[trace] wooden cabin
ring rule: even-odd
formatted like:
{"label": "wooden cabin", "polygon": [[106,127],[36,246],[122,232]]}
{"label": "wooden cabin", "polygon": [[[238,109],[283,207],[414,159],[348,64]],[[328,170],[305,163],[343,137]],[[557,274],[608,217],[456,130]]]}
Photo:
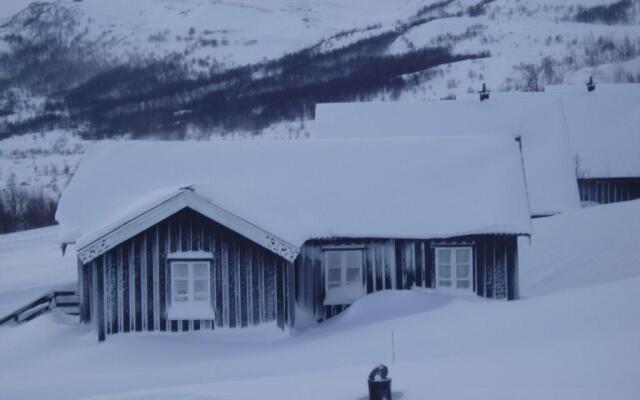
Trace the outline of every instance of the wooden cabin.
{"label": "wooden cabin", "polygon": [[272,325],[290,333],[307,329],[341,312],[359,298],[374,291],[423,287],[439,292],[507,300],[518,299],[517,237],[531,234],[528,203],[519,142],[506,136],[391,140],[331,140],[227,142],[125,142],[92,145],[62,198],[57,213],[63,242],[77,245],[80,322],[91,324],[101,342],[109,335],[137,332],[174,332],[239,328]]}

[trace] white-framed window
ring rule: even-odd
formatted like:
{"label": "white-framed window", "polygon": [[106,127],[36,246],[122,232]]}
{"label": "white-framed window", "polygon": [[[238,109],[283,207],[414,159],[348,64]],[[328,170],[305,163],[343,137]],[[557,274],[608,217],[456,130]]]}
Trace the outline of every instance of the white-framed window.
{"label": "white-framed window", "polygon": [[350,304],[367,293],[363,281],[363,273],[364,265],[362,248],[338,248],[334,249],[325,249],[323,258],[325,277],[325,294],[324,305],[339,305]]}
{"label": "white-framed window", "polygon": [[436,247],[435,251],[436,265],[436,288],[441,289],[448,289],[466,291],[473,291],[473,252],[472,247]]}
{"label": "white-framed window", "polygon": [[171,270],[171,304],[168,311],[169,319],[213,319],[214,314],[211,305],[210,270],[210,261],[199,261],[176,260],[171,262],[170,266]]}

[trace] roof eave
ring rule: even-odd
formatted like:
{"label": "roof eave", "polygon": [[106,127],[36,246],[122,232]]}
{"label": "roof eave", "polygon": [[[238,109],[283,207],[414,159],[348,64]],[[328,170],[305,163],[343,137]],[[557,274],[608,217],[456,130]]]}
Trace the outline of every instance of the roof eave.
{"label": "roof eave", "polygon": [[178,194],[155,206],[131,218],[77,250],[79,258],[83,264],[88,263],[124,241],[147,229],[173,214],[185,208],[190,208],[232,230],[287,260],[293,262],[300,251],[298,247],[240,217],[220,207],[198,195],[190,188],[183,188]]}

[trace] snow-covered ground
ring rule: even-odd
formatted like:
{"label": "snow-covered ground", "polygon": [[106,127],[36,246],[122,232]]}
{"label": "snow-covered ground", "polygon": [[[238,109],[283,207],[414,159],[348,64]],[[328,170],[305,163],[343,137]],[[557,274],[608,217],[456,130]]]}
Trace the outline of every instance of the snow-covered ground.
{"label": "snow-covered ground", "polygon": [[0,317],[5,315],[24,305],[29,301],[56,288],[64,288],[75,284],[77,277],[77,265],[73,255],[75,249],[69,248],[70,252],[63,259],[58,242],[58,227],[55,226],[18,233],[0,235]]}
{"label": "snow-covered ground", "polygon": [[[631,399],[635,399],[640,391],[637,362],[640,357],[640,316],[636,308],[640,286],[640,256],[637,239],[640,235],[640,201],[590,208],[536,221],[530,249],[526,240],[522,243],[521,276],[523,300],[509,303],[475,298],[448,297],[425,290],[381,292],[361,299],[342,315],[310,331],[291,338],[269,327],[257,330],[202,332],[167,335],[137,335],[112,337],[100,345],[87,327],[78,326],[73,318],[54,313],[19,327],[0,328],[0,399],[74,399],[79,398],[143,400],[267,399],[366,399],[366,375],[379,361],[389,365],[396,399]],[[14,289],[41,285],[49,279],[40,273],[60,274],[54,282],[62,282],[74,276],[73,256],[61,260],[51,247],[56,227],[0,237],[0,291],[4,303]],[[7,261],[16,259],[12,273],[5,273]],[[390,346],[393,332],[395,347]]]}

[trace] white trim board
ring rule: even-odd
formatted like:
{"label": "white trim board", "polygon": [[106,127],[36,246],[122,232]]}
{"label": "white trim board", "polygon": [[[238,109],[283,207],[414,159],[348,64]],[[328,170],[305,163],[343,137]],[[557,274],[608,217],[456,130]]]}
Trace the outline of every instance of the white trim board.
{"label": "white trim board", "polygon": [[185,208],[190,208],[199,213],[256,243],[291,262],[295,260],[299,252],[299,248],[287,242],[230,212],[223,209],[198,195],[191,189],[183,189],[181,192],[158,205],[132,218],[124,223],[79,249],[77,253],[82,263],[86,264],[112,248]]}

